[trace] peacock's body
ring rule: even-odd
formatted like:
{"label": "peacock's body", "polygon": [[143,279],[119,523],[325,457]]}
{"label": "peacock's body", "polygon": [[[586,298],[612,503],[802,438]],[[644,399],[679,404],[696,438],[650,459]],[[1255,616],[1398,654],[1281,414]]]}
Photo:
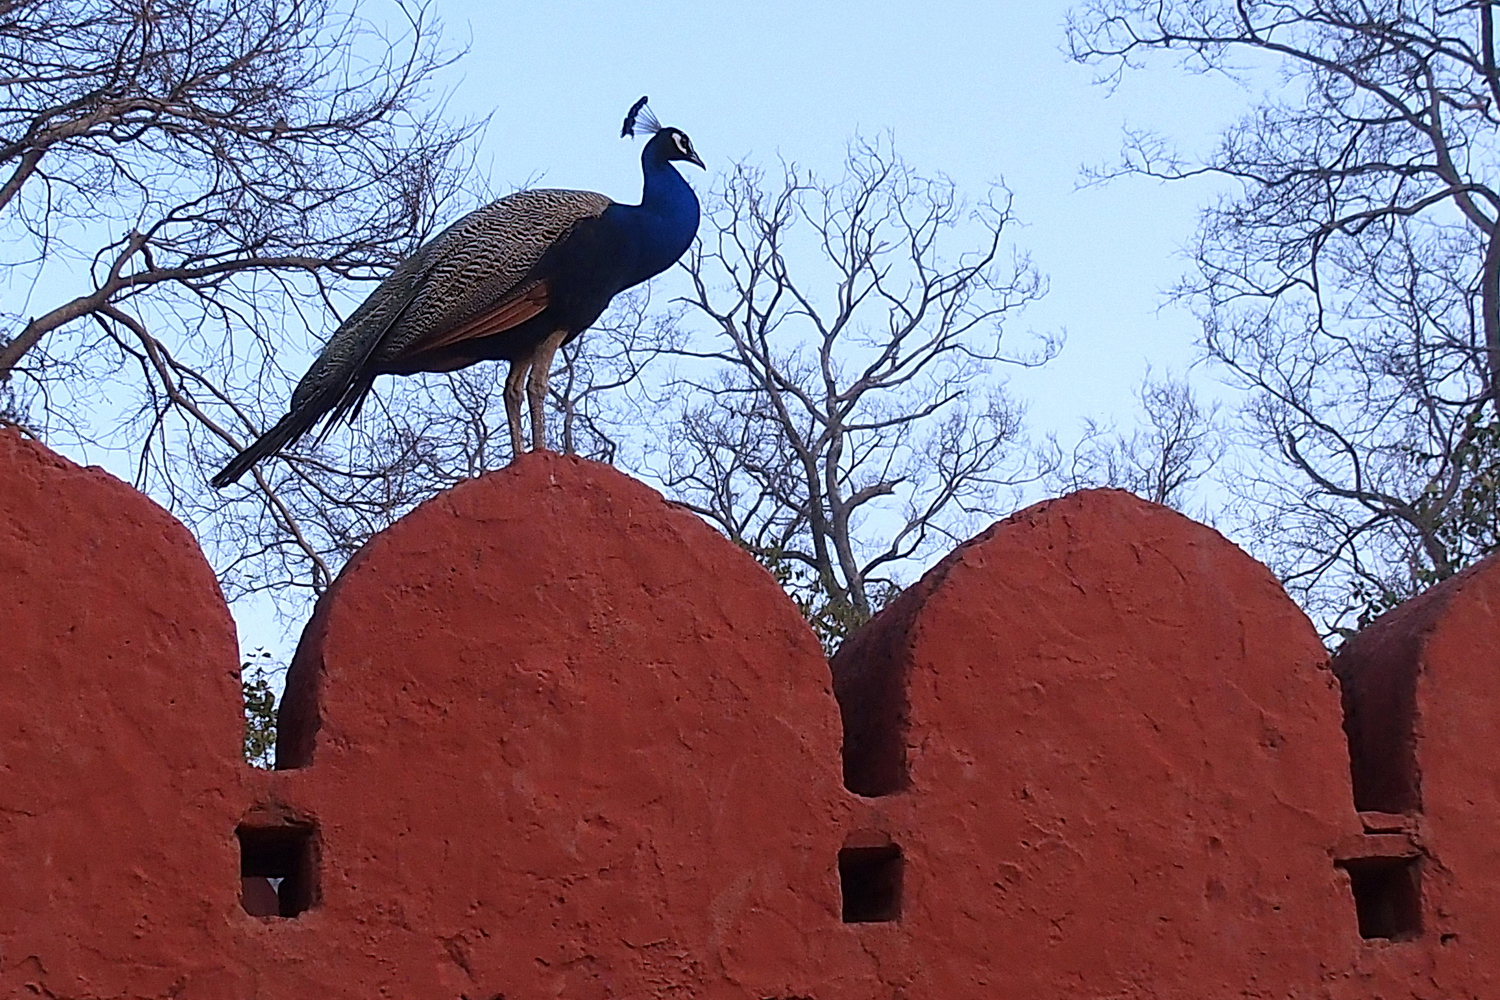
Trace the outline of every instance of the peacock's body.
{"label": "peacock's body", "polygon": [[703,166],[684,132],[657,124],[641,99],[632,109],[621,135],[652,134],[642,154],[643,194],[639,205],[623,205],[594,192],[546,189],[520,191],[462,217],[398,266],[335,332],[294,391],[288,414],[235,458],[211,481],[216,488],[233,483],[258,461],[303,436],[325,417],[331,422],[356,414],[377,375],[451,371],[488,359],[511,362],[504,393],[514,453],[522,451],[521,397],[529,397],[534,449],[544,444],[543,408],[549,371],[556,350],[593,324],[616,294],[666,269],[686,251],[696,233],[700,208],[693,190],[670,163],[678,159]]}

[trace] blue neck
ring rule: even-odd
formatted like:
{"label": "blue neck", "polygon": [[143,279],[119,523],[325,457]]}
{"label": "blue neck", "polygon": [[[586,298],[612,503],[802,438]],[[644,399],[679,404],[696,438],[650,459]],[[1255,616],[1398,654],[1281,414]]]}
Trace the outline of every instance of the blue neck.
{"label": "blue neck", "polygon": [[642,155],[643,189],[641,203],[636,206],[614,205],[611,211],[617,212],[634,237],[636,253],[630,284],[638,283],[668,268],[682,256],[695,237],[699,220],[699,204],[693,189],[665,158],[659,144],[649,142]]}
{"label": "blue neck", "polygon": [[678,171],[658,151],[649,147],[642,154],[643,188],[641,206],[656,214],[674,218],[680,215],[691,220],[691,225],[695,230],[698,213],[698,204],[695,193]]}

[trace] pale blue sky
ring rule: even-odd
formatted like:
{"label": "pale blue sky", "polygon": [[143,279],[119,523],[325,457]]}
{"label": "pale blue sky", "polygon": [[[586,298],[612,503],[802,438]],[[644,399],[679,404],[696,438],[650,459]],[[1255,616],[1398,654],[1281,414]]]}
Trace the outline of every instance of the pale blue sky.
{"label": "pale blue sky", "polygon": [[[1183,74],[1167,63],[1128,77],[1114,94],[1092,83],[1093,71],[1070,61],[1063,50],[1066,3],[932,3],[854,2],[725,4],[674,2],[615,4],[571,2],[508,6],[501,14],[481,2],[446,0],[437,9],[453,39],[471,38],[473,49],[450,80],[455,111],[496,114],[484,146],[484,166],[500,191],[540,176],[548,186],[582,187],[633,200],[639,189],[638,148],[617,138],[619,122],[634,97],[647,93],[662,120],[688,131],[712,172],[741,157],[773,164],[776,155],[833,174],[851,135],[891,130],[898,150],[922,172],[944,171],[975,196],[1001,177],[1015,194],[1016,242],[1051,280],[1050,294],[1015,325],[1067,329],[1064,355],[1043,370],[1015,378],[1015,393],[1030,403],[1033,430],[1070,430],[1083,415],[1130,417],[1132,387],[1146,367],[1182,369],[1192,361],[1196,325],[1180,309],[1161,310],[1162,292],[1184,268],[1177,251],[1190,238],[1198,206],[1213,194],[1209,182],[1168,185],[1136,179],[1078,191],[1079,168],[1116,160],[1124,123],[1159,127],[1191,149],[1205,149],[1243,110],[1247,96],[1227,80]],[[700,190],[713,178],[686,170]]]}
{"label": "pale blue sky", "polygon": [[[470,43],[471,52],[443,78],[455,114],[494,114],[479,161],[497,193],[528,183],[591,189],[631,202],[639,195],[639,145],[618,138],[620,121],[634,98],[648,93],[661,120],[689,132],[709,171],[684,170],[701,192],[730,162],[744,157],[772,166],[777,156],[835,175],[849,138],[891,131],[898,151],[922,172],[945,172],[975,197],[1000,178],[1012,189],[1021,226],[1011,234],[1050,281],[1050,293],[1012,324],[1013,331],[1066,329],[1063,355],[1040,370],[1012,374],[1012,393],[1029,407],[1028,429],[1035,439],[1051,431],[1070,437],[1085,416],[1134,420],[1133,388],[1148,366],[1182,372],[1195,358],[1196,323],[1180,309],[1162,309],[1162,292],[1186,266],[1177,251],[1191,236],[1198,207],[1214,194],[1208,182],[1168,185],[1134,179],[1078,190],[1080,167],[1115,161],[1126,122],[1165,130],[1190,150],[1206,150],[1245,107],[1247,95],[1227,80],[1186,75],[1167,62],[1127,78],[1114,94],[1092,83],[1093,71],[1070,61],[1064,51],[1065,2],[905,4],[878,2],[716,4],[699,2],[492,4],[471,0],[441,0],[435,6],[452,43]],[[288,655],[301,628],[294,624],[279,640],[266,608],[237,607],[244,640]],[[1217,396],[1211,373],[1197,372],[1193,380]]]}

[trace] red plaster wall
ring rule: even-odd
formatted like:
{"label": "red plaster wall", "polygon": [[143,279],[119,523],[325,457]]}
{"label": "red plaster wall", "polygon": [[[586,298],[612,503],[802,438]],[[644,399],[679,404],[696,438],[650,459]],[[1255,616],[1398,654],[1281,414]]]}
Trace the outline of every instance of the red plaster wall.
{"label": "red plaster wall", "polygon": [[211,995],[232,945],[229,927],[244,923],[238,910],[235,829],[244,767],[238,759],[242,727],[234,624],[194,540],[181,525],[138,493],[101,471],[76,467],[10,430],[0,432],[0,573],[5,595],[0,617],[0,997],[167,997],[187,983],[200,995]]}
{"label": "red plaster wall", "polygon": [[1340,651],[1333,664],[1343,683],[1359,805],[1362,809],[1406,812],[1383,823],[1394,831],[1383,852],[1368,844],[1363,853],[1416,853],[1421,882],[1423,934],[1414,942],[1370,949],[1361,971],[1365,995],[1431,999],[1500,997],[1500,724],[1500,557],[1492,556],[1379,619]]}
{"label": "red plaster wall", "polygon": [[865,822],[910,848],[911,904],[900,923],[882,929],[914,996],[1115,997],[1327,996],[1326,970],[1350,967],[1358,940],[1348,889],[1331,856],[1338,840],[1359,830],[1352,803],[1336,686],[1316,633],[1265,569],[1210,529],[1121,491],[1090,491],[1035,506],[1001,522],[951,554],[834,657],[833,670],[845,710],[851,784],[871,790],[900,789],[867,805]]}
{"label": "red plaster wall", "polygon": [[309,971],[306,990],[433,997],[777,997],[794,995],[830,948],[811,928],[838,928],[837,818],[846,801],[838,772],[838,719],[819,645],[769,575],[693,516],[606,467],[539,453],[500,473],[465,484],[425,504],[363,549],[321,603],[292,668],[283,720],[301,737],[279,763],[307,766],[270,775],[264,794],[318,820],[323,855],[322,904],[298,920],[267,923],[267,967],[291,960]]}
{"label": "red plaster wall", "polygon": [[[597,998],[940,998],[1495,997],[1494,771],[1466,749],[1490,743],[1500,569],[1473,573],[1363,635],[1340,660],[1355,745],[1419,763],[1421,790],[1411,818],[1356,813],[1337,687],[1310,626],[1263,569],[1211,530],[1123,493],[1096,490],[1024,510],[956,550],[843,649],[829,671],[816,642],[770,576],[695,518],[607,467],[542,453],[433,499],[364,547],[319,605],[289,676],[277,773],[242,766],[233,628],[203,558],[181,526],[124,485],[0,432],[0,566],[10,597],[0,625],[0,997],[271,999],[300,997]],[[250,916],[240,904],[238,827],[310,826],[319,876],[314,906],[295,918]],[[1344,862],[1406,851],[1423,867],[1424,930],[1411,941],[1361,940]],[[899,920],[842,922],[839,848],[897,844],[905,864]],[[1410,725],[1370,707],[1415,705]]]}

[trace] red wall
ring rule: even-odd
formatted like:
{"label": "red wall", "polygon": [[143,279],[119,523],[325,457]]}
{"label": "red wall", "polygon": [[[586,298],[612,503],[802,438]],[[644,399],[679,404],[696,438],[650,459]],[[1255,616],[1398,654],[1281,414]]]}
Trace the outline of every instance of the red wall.
{"label": "red wall", "polygon": [[[813,637],[767,573],[691,515],[607,467],[542,453],[432,499],[363,548],[318,606],[289,675],[277,772],[242,765],[234,628],[198,547],[179,524],[127,486],[0,432],[0,652],[0,997],[238,999],[312,997],[826,1000],[1048,998],[1494,997],[1499,937],[1495,700],[1486,684],[1500,669],[1500,563],[1486,563],[1386,617],[1348,647],[1330,670],[1313,630],[1265,570],[1211,530],[1118,491],[1092,491],[1031,507],[959,547],[826,664]],[[241,902],[242,844],[250,875],[291,872],[280,904],[258,877]]]}

